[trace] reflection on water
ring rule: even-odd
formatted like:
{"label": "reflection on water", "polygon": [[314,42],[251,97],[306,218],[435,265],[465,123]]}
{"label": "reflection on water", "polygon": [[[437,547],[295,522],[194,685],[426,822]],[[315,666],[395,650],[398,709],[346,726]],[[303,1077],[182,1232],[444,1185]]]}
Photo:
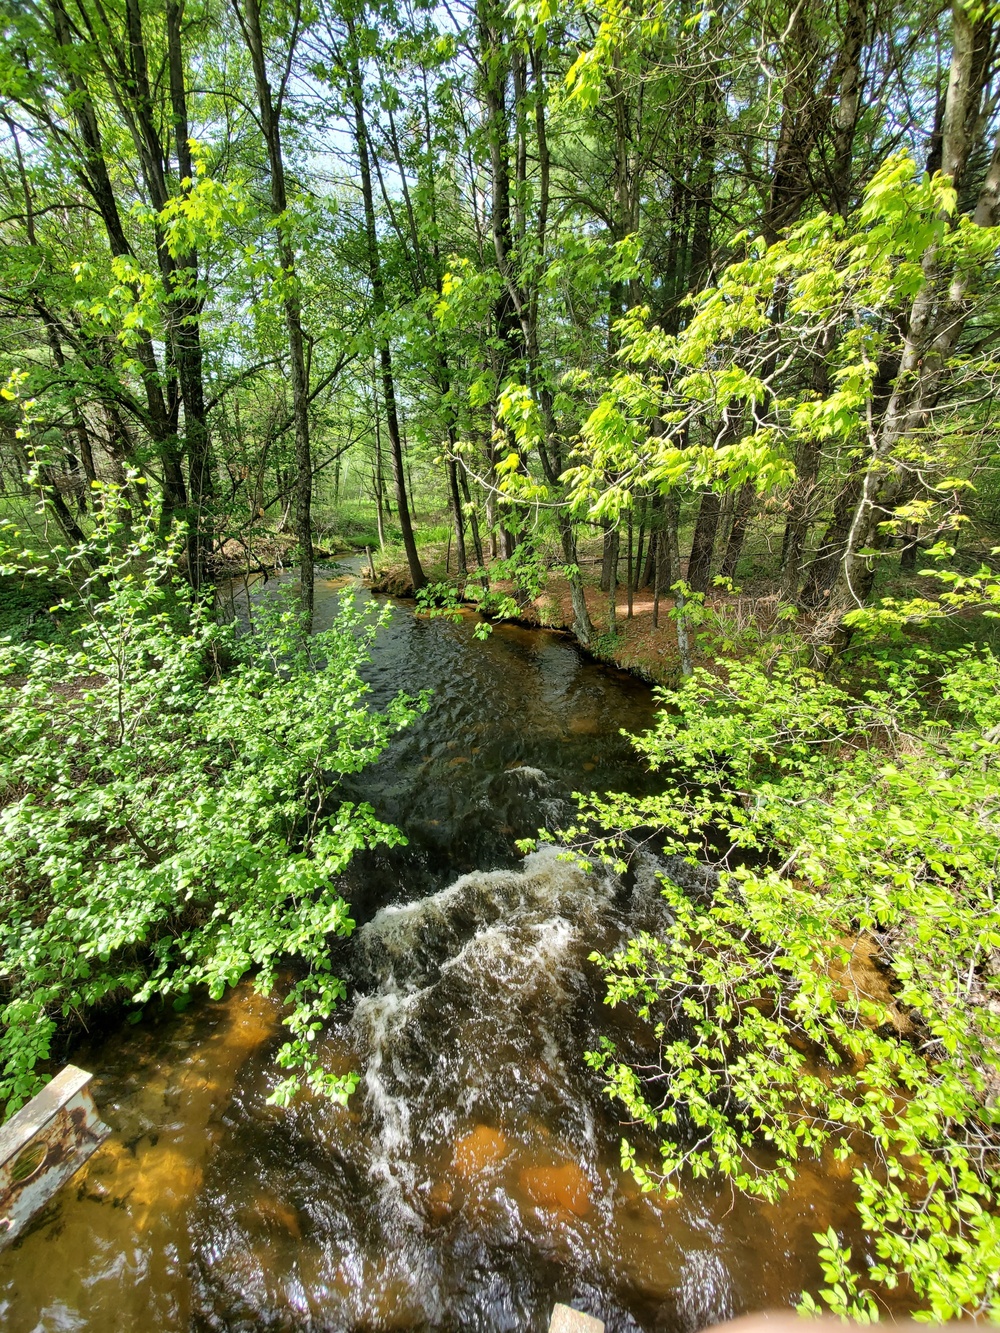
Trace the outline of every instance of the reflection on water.
{"label": "reflection on water", "polygon": [[189,1274],[195,1240],[187,1223],[203,1184],[205,1168],[224,1132],[219,1114],[228,1102],[236,1074],[277,1029],[280,1006],[242,985],[222,1004],[204,1006],[161,1025],[134,1028],[95,1048],[81,1050],[74,1058],[98,1072],[92,1087],[114,1133],[19,1240],[0,1256],[0,1325],[7,1331],[185,1329],[191,1326]]}
{"label": "reflection on water", "polygon": [[[501,626],[484,645],[472,639],[472,622],[423,621],[400,608],[368,672],[376,703],[403,689],[435,688],[434,705],[355,786],[410,837],[409,848],[365,858],[351,872],[350,894],[362,926],[337,959],[352,995],[325,1038],[324,1059],[336,1070],[359,1069],[363,1081],[347,1110],[304,1095],[289,1111],[268,1107],[279,1008],[246,988],[170,1020],[126,1030],[77,1057],[96,1071],[95,1094],[114,1136],[19,1244],[0,1256],[0,1315],[9,1333],[31,1330],[542,1330],[557,1299],[604,1317],[610,1330],[694,1330],[721,1316],[788,1300],[816,1278],[812,1231],[847,1222],[846,1197],[819,1169],[806,1172],[779,1208],[752,1205],[699,1181],[671,1206],[641,1194],[619,1169],[617,1114],[582,1063],[582,1053],[616,1017],[602,1006],[600,980],[587,957],[661,918],[651,863],[640,863],[627,881],[583,874],[549,847],[519,863],[513,843],[545,823],[557,826],[571,791],[643,782],[620,728],[641,729],[653,716],[650,694],[634,680],[591,663],[560,636]],[[343,579],[316,588],[320,625]]]}

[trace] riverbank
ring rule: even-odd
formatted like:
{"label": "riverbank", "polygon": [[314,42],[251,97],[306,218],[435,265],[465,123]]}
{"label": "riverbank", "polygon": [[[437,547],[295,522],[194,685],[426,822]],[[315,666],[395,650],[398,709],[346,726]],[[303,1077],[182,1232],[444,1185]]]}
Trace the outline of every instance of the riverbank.
{"label": "riverbank", "polygon": [[[671,616],[673,598],[662,595],[654,625],[654,596],[649,588],[634,590],[630,607],[627,587],[618,587],[612,626],[610,595],[599,587],[600,560],[589,553],[581,557],[585,597],[594,632],[592,643],[584,646],[596,659],[620,667],[653,684],[675,685],[681,676],[674,621]],[[523,599],[512,580],[490,578],[490,591],[514,597],[520,607],[516,617],[503,617],[504,621],[564,632],[575,637],[571,592],[566,579],[555,567],[550,570],[543,590],[537,597]],[[480,583],[478,566],[472,565],[467,577],[459,576],[445,543],[421,545],[421,559],[429,584],[444,584],[456,589],[463,606],[478,607]],[[415,591],[403,554],[391,551],[373,555],[375,579],[362,572],[371,590],[410,599]]]}
{"label": "riverbank", "polygon": [[[289,568],[296,563],[296,541],[292,533],[271,531],[267,529],[252,529],[238,537],[229,537],[222,541],[210,558],[211,571],[215,579],[239,579],[247,575],[268,574]],[[314,559],[320,561],[355,553],[355,547],[349,542],[334,535],[324,542],[314,544]]]}
{"label": "riverbank", "polygon": [[[612,617],[610,595],[600,588],[602,541],[600,537],[579,544],[579,561],[587,605],[594,632],[591,643],[580,645],[597,660],[617,666],[656,686],[677,687],[682,676],[673,596],[661,594],[657,612],[651,587],[630,590],[622,583],[617,589]],[[785,651],[797,656],[814,625],[812,616],[797,613],[776,588],[775,576],[740,578],[740,586],[713,586],[703,598],[693,598],[686,611],[693,665],[712,666],[719,658],[773,658]],[[471,557],[468,575],[460,577],[450,542],[418,540],[418,548],[428,584],[453,591],[463,605],[481,610],[487,619],[558,631],[576,638],[570,589],[554,549],[546,552],[547,571],[541,593],[531,598],[510,579],[497,578],[492,569],[503,562],[487,560],[490,593],[511,598],[517,605],[516,615],[493,614],[482,603],[482,573]],[[935,652],[966,648],[974,642],[1000,651],[1000,623],[975,606],[951,610],[905,627],[906,637]],[[935,603],[942,592],[939,580],[929,572],[905,573],[893,567],[879,571],[878,595],[897,605],[911,601]],[[392,546],[383,552],[371,551],[376,577],[361,572],[371,590],[406,599],[415,596],[403,550]]]}

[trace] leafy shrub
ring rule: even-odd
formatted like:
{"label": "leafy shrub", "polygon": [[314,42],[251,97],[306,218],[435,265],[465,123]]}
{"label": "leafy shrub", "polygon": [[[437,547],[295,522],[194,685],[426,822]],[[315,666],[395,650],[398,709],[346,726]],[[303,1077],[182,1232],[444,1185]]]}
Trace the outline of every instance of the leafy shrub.
{"label": "leafy shrub", "polygon": [[624,635],[616,631],[604,631],[593,635],[590,647],[596,657],[613,661],[624,640]]}
{"label": "leafy shrub", "polygon": [[[39,1087],[38,1063],[47,1059],[58,1026],[112,998],[141,1006],[155,996],[183,998],[202,985],[216,998],[253,968],[259,989],[271,988],[281,962],[294,959],[301,975],[289,996],[291,1037],[277,1057],[283,1066],[304,1068],[313,1087],[343,1098],[354,1083],[325,1073],[309,1056],[316,1033],[345,988],[330,970],[328,939],[354,928],[336,879],[359,847],[402,842],[400,832],[378,821],[371,807],[337,800],[336,780],[371,763],[419,705],[399,696],[383,714],[366,708],[359,668],[384,617],[365,620],[348,594],[331,629],[306,640],[292,606],[265,607],[247,635],[219,626],[176,573],[179,543],[160,544],[153,517],[139,521],[109,492],[90,548],[66,555],[61,573],[78,588],[71,605],[82,619],[66,643],[0,646],[0,688],[5,692],[0,737],[0,1094],[9,1114]],[[294,1073],[279,1086],[274,1099],[287,1101],[298,1085]],[[228,655],[235,664],[223,674],[215,664]]]}
{"label": "leafy shrub", "polygon": [[420,611],[433,615],[452,615],[461,611],[461,601],[458,589],[455,585],[445,582],[427,583],[417,591],[415,600]]}
{"label": "leafy shrub", "polygon": [[[884,666],[884,678],[859,697],[783,657],[769,671],[752,662],[725,662],[725,680],[698,669],[637,747],[665,780],[656,797],[591,798],[569,836],[598,856],[619,858],[622,846],[604,830],[659,830],[668,851],[718,868],[718,889],[702,899],[663,878],[673,922],[660,936],[641,935],[611,957],[593,956],[606,971],[608,1004],[629,1004],[646,1025],[658,1054],[649,1070],[621,1058],[608,1037],[588,1058],[635,1124],[659,1141],[658,1156],[625,1139],[621,1158],[644,1189],[677,1190],[685,1174],[719,1173],[743,1191],[770,1201],[787,1187],[803,1155],[829,1153],[852,1165],[857,1210],[878,1258],[868,1271],[832,1231],[817,1236],[827,1284],[818,1296],[834,1312],[866,1320],[878,1316],[877,1291],[909,1283],[915,1305],[930,1318],[1000,1312],[1000,660],[984,652],[940,661],[934,692],[926,692],[926,661]],[[918,687],[941,702],[935,711],[919,701]]]}

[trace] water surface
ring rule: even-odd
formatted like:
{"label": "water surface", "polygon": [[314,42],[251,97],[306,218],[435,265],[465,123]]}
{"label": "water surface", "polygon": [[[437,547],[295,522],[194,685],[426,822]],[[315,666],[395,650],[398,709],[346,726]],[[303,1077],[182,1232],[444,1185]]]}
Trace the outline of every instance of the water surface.
{"label": "water surface", "polygon": [[[360,1071],[363,1082],[346,1110],[306,1095],[285,1111],[265,1104],[278,1076],[271,1057],[282,1036],[279,1005],[242,985],[222,1001],[111,1033],[74,1057],[95,1071],[94,1094],[114,1135],[19,1242],[0,1256],[0,1316],[8,1333],[42,1330],[330,1330],[544,1330],[555,1300],[567,1301],[602,1318],[610,1329],[690,1333],[717,1318],[791,1301],[818,1280],[812,1233],[831,1224],[854,1233],[848,1191],[831,1170],[807,1166],[780,1206],[754,1205],[712,1182],[694,1182],[672,1205],[642,1194],[619,1168],[619,1115],[582,1059],[601,1031],[614,1030],[627,1046],[642,1034],[603,1006],[600,976],[587,957],[663,920],[652,859],[640,857],[628,877],[586,876],[549,847],[522,859],[514,841],[566,819],[573,790],[639,788],[648,781],[621,730],[643,730],[654,716],[651,691],[636,679],[588,660],[565,635],[500,625],[485,644],[474,639],[475,622],[420,618],[399,606],[366,672],[376,705],[403,690],[434,689],[432,706],[351,789],[407,833],[408,847],[358,858],[344,885],[361,927],[337,954],[351,994],[323,1042],[330,1068]],[[348,568],[316,584],[317,627],[323,627],[352,576]]]}

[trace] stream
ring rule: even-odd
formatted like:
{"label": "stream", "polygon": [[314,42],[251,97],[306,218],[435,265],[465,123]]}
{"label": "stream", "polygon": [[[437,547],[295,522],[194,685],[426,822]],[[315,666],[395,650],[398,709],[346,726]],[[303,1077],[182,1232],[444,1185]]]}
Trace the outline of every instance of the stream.
{"label": "stream", "polygon": [[[590,661],[565,635],[500,625],[484,643],[474,639],[476,618],[426,619],[399,603],[366,671],[376,707],[402,690],[434,689],[432,704],[350,790],[404,830],[409,845],[358,857],[344,886],[360,928],[337,951],[350,994],[323,1041],[328,1067],[363,1077],[347,1109],[304,1094],[287,1110],[265,1104],[280,1074],[271,1057],[282,1040],[280,1003],[243,984],[223,999],[88,1038],[72,1059],[95,1073],[93,1094],[113,1135],[17,1243],[0,1255],[0,1323],[6,1333],[70,1330],[266,1330],[283,1333],[546,1329],[554,1301],[565,1301],[606,1321],[608,1332],[691,1333],[720,1318],[790,1302],[820,1282],[813,1233],[834,1224],[857,1243],[850,1192],[835,1163],[807,1164],[780,1205],[755,1205],[712,1180],[688,1182],[677,1203],[642,1195],[619,1167],[619,1115],[582,1059],[604,1031],[637,1042],[627,1018],[604,1007],[601,976],[588,957],[664,920],[651,858],[625,877],[585,875],[548,847],[521,858],[514,841],[568,818],[572,791],[639,789],[648,781],[625,736],[651,725],[652,692],[634,677]],[[316,628],[328,623],[345,585],[368,598],[347,561],[316,582]]]}

